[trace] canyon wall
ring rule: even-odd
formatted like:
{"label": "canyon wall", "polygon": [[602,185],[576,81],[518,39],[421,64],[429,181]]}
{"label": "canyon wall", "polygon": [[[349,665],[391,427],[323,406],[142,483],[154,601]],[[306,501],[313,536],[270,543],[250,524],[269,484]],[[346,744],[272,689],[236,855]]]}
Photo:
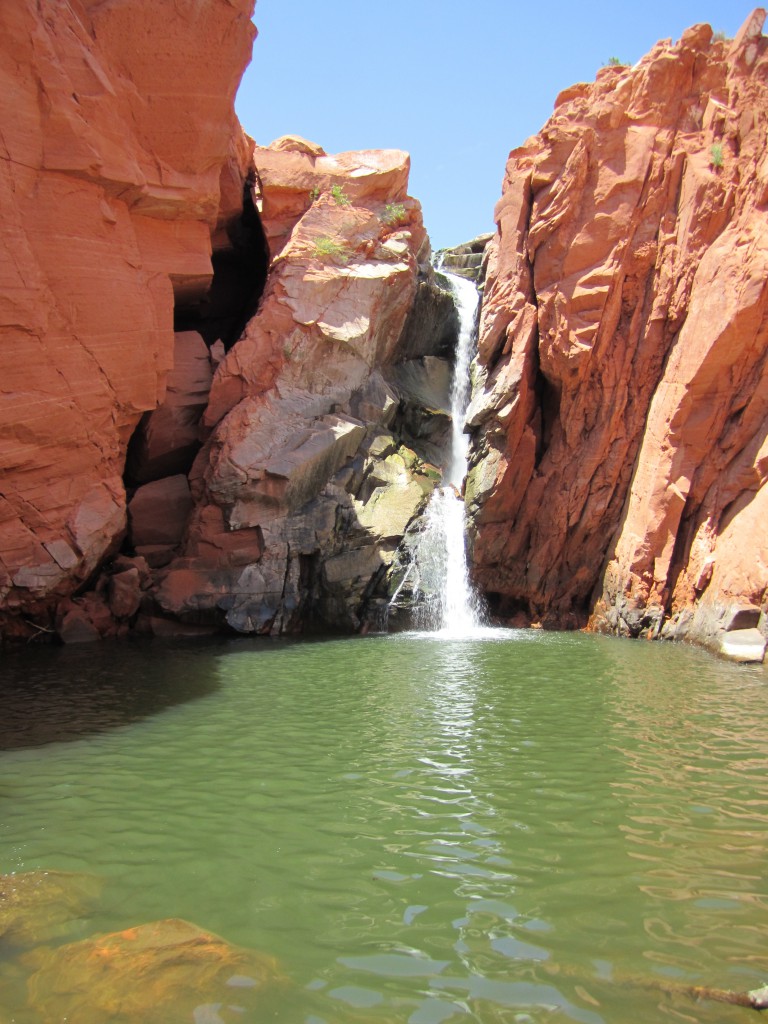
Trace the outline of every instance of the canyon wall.
{"label": "canyon wall", "polygon": [[768,41],[760,34],[766,12],[757,10],[733,41],[715,40],[708,25],[694,26],[675,45],[662,41],[634,67],[604,66],[593,84],[577,84],[558,97],[554,114],[540,133],[510,154],[490,252],[479,336],[479,387],[469,417],[474,442],[466,498],[472,521],[475,577],[497,613],[509,621],[590,627],[632,635],[687,637],[710,643],[726,630],[755,625],[768,597],[768,488],[768,390],[766,348],[768,325]]}
{"label": "canyon wall", "polygon": [[[319,146],[292,137],[256,148],[233,117],[234,94],[251,52],[253,0],[184,0],[169,7],[128,2],[23,0],[2,7],[3,160],[0,167],[3,213],[0,271],[0,635],[84,641],[138,630],[165,634],[228,627],[245,632],[281,632],[315,624],[358,629],[386,598],[375,595],[406,525],[440,477],[432,459],[447,421],[441,396],[455,316],[450,298],[435,285],[419,205],[407,196],[408,156],[396,150],[327,156]],[[424,409],[424,383],[432,381],[432,405]]]}
{"label": "canyon wall", "polygon": [[[223,628],[260,633],[380,627],[398,583],[398,550],[439,480],[456,312],[434,277],[419,204],[407,195],[408,155],[396,150],[328,155],[316,144],[289,135],[263,147],[246,138],[232,113],[235,90],[251,52],[253,0],[180,0],[172,9],[121,0],[23,0],[3,7],[0,76],[4,101],[0,290],[0,634],[85,640],[137,630],[163,634]],[[453,257],[473,276],[486,268],[475,395],[468,415],[473,448],[466,490],[475,579],[502,621],[713,641],[753,642],[768,588],[766,315],[768,303],[768,53],[758,9],[733,41],[715,40],[708,26],[694,26],[677,44],[661,43],[634,67],[611,66],[561,94],[544,130],[510,155],[493,240],[476,239]]]}
{"label": "canyon wall", "polygon": [[123,474],[127,444],[142,415],[163,399],[174,352],[174,311],[180,302],[192,306],[205,295],[211,280],[212,238],[242,211],[242,177],[249,150],[232,113],[235,92],[251,53],[253,0],[182,1],[173,5],[85,0],[15,0],[0,11],[0,101],[4,108],[0,173],[0,480],[0,630],[23,630],[25,620],[47,630],[50,608],[84,582],[120,543],[127,523]]}

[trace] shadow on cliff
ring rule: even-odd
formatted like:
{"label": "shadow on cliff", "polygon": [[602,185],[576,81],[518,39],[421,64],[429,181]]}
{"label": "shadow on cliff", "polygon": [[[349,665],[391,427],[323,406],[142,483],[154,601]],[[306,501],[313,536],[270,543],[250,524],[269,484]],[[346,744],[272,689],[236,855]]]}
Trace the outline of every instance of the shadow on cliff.
{"label": "shadow on cliff", "polygon": [[6,650],[2,654],[2,676],[0,680],[0,750],[18,749],[74,740],[134,723],[184,703],[210,696],[219,689],[219,676],[215,665],[222,651],[217,640],[193,641],[167,641],[145,639],[128,642],[112,642],[43,648]]}
{"label": "shadow on cliff", "polygon": [[220,338],[227,352],[237,340],[248,322],[255,314],[266,284],[270,258],[269,248],[262,222],[252,196],[253,176],[244,183],[242,214],[227,226],[227,243],[214,248],[211,257],[213,274],[210,286],[203,296],[185,302],[183,296],[177,297],[174,313],[174,331],[196,330],[201,334],[209,348]]}

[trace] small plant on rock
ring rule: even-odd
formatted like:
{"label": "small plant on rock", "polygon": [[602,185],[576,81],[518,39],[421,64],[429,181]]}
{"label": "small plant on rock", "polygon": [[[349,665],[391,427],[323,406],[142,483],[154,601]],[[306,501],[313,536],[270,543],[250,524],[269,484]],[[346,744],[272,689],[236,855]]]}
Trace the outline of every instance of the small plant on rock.
{"label": "small plant on rock", "polygon": [[403,223],[407,218],[407,212],[405,206],[401,203],[386,203],[384,212],[381,217],[382,222],[388,226],[392,226]]}
{"label": "small plant on rock", "polygon": [[714,142],[710,148],[710,160],[711,166],[718,169],[722,167],[724,162],[723,149],[721,142]]}
{"label": "small plant on rock", "polygon": [[310,200],[313,204],[320,197],[321,191],[319,187],[315,186],[310,190],[309,195]]}
{"label": "small plant on rock", "polygon": [[351,200],[347,195],[342,185],[333,185],[331,188],[331,195],[335,203],[340,206],[347,206],[351,204]]}
{"label": "small plant on rock", "polygon": [[349,262],[350,252],[348,246],[328,236],[319,236],[315,241],[314,245],[313,256],[320,259],[327,258],[331,258],[336,259],[343,263]]}
{"label": "small plant on rock", "polygon": [[611,56],[608,60],[605,66],[614,67],[618,67],[625,66],[626,62],[615,56]]}

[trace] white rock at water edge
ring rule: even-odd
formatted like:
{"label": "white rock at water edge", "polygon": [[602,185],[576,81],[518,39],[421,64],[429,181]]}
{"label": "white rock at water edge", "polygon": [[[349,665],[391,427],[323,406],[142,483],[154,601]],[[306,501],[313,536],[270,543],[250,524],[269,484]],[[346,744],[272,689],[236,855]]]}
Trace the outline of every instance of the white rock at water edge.
{"label": "white rock at water edge", "polygon": [[766,639],[758,628],[748,628],[746,629],[734,630],[725,634],[721,641],[721,653],[727,657],[742,662],[763,662],[766,648]]}

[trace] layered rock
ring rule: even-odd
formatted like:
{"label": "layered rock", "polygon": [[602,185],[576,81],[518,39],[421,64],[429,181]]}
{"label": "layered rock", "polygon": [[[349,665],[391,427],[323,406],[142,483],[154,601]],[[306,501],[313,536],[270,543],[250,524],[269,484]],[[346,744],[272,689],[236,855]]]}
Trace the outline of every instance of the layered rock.
{"label": "layered rock", "polygon": [[493,235],[489,233],[485,233],[457,246],[437,251],[437,257],[441,268],[450,273],[471,280],[481,286],[485,275],[486,257],[486,252]]}
{"label": "layered rock", "polygon": [[229,222],[242,212],[243,167],[250,150],[233,118],[233,97],[251,49],[253,0],[215,0],[201,5],[188,0],[171,5],[18,0],[1,8],[0,94],[6,104],[0,182],[2,209],[0,276],[0,604],[3,629],[15,629],[24,617],[45,617],[53,604],[84,581],[119,543],[127,522],[123,474],[127,444],[142,414],[162,402],[173,358],[175,305],[198,303],[210,285],[212,232],[223,246]]}
{"label": "layered rock", "polygon": [[733,607],[765,608],[768,579],[768,536],[764,528],[766,504],[768,386],[766,364],[768,225],[764,142],[768,117],[768,43],[760,34],[766,12],[756,11],[733,42],[714,41],[709,26],[695,26],[675,45],[663,41],[634,67],[605,67],[593,84],[578,84],[559,96],[554,114],[541,133],[510,154],[490,255],[479,341],[482,387],[469,414],[475,440],[466,497],[473,520],[475,575],[500,614],[562,626],[591,625],[623,633],[713,638],[723,630]]}

